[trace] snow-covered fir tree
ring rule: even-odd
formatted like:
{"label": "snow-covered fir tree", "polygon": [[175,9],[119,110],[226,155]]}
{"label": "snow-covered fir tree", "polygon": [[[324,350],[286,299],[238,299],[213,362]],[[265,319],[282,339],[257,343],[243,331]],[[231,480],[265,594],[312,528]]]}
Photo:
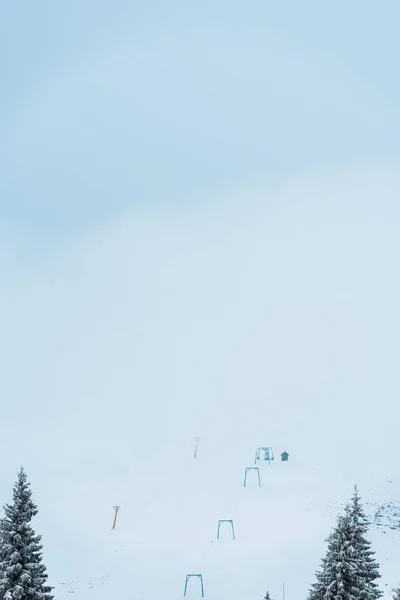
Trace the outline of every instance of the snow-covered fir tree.
{"label": "snow-covered fir tree", "polygon": [[0,522],[0,596],[2,600],[52,600],[52,587],[46,585],[47,577],[46,567],[42,564],[42,545],[40,544],[41,536],[35,534],[30,524],[31,520],[37,513],[37,507],[32,500],[32,494],[25,471],[21,467],[13,491],[13,503],[4,507],[5,515]]}
{"label": "snow-covered fir tree", "polygon": [[264,597],[264,600],[271,600],[271,597],[268,591],[267,591]]}
{"label": "snow-covered fir tree", "polygon": [[355,489],[351,504],[346,507],[344,515],[339,517],[336,527],[327,540],[328,546],[326,555],[322,561],[320,570],[316,574],[316,581],[312,586],[307,600],[378,600],[382,595],[375,582],[380,577],[378,565],[373,557],[370,544],[365,537],[368,527],[367,520],[362,509],[357,489]]}
{"label": "snow-covered fir tree", "polygon": [[400,600],[400,588],[398,588],[394,591],[393,600]]}
{"label": "snow-covered fir tree", "polygon": [[374,557],[376,553],[371,550],[371,544],[366,537],[368,530],[368,520],[364,512],[357,486],[355,484],[351,503],[345,508],[349,518],[352,531],[352,539],[359,561],[359,575],[363,582],[364,593],[363,598],[374,600],[380,598],[383,594],[378,588],[376,581],[380,578],[379,565]]}

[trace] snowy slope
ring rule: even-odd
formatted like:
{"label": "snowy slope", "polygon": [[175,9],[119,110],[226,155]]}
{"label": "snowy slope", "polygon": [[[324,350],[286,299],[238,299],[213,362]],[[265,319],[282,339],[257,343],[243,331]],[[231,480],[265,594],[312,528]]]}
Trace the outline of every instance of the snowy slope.
{"label": "snowy slope", "polygon": [[[67,521],[73,533],[66,548],[64,540],[52,539],[52,531],[46,533],[46,546],[62,552],[64,559],[61,563],[47,552],[50,574],[57,574],[56,597],[62,600],[72,597],[80,600],[110,598],[182,598],[186,573],[203,573],[206,598],[261,598],[267,587],[275,598],[282,598],[282,584],[286,584],[286,598],[304,598],[316,567],[324,551],[324,538],[330,530],[340,506],[352,493],[352,479],[341,475],[339,465],[316,463],[302,455],[302,448],[293,448],[288,463],[282,463],[277,456],[272,465],[260,460],[262,488],[250,472],[247,487],[243,488],[243,468],[253,464],[253,448],[249,443],[248,450],[201,437],[197,459],[193,459],[194,440],[182,440],[172,446],[160,445],[148,460],[143,460],[111,489],[98,490],[89,479],[80,496],[66,486],[63,504],[70,512],[59,516]],[[400,532],[372,527],[371,534],[381,564],[383,589],[389,593],[398,580],[397,554]],[[364,467],[359,478],[364,498],[371,502],[382,501],[396,495],[394,483],[392,493],[385,485],[384,477],[373,474],[374,485],[366,486],[372,475]],[[220,540],[215,540],[218,519],[234,519],[236,539],[232,541],[228,526],[222,527]],[[199,598],[199,587],[196,581],[189,581],[188,598]],[[113,504],[121,505],[116,529],[112,532]],[[78,532],[73,517],[80,511],[87,516]],[[283,449],[275,444],[275,452]]]}

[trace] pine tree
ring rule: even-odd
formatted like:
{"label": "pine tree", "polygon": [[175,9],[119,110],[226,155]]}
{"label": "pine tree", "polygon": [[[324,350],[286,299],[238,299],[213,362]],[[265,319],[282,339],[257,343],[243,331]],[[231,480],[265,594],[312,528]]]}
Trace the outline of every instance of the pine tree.
{"label": "pine tree", "polygon": [[364,538],[369,525],[361,507],[360,498],[356,489],[352,499],[352,503],[346,507],[344,515],[339,517],[336,527],[327,540],[328,544],[327,552],[321,564],[321,568],[316,574],[316,582],[312,586],[307,600],[376,600],[382,596],[376,585],[375,580],[380,577],[379,572],[379,567],[373,557],[374,553],[370,549],[370,543]]}
{"label": "pine tree", "polygon": [[264,599],[265,600],[271,600],[271,597],[268,591],[267,591],[265,596]]}
{"label": "pine tree", "polygon": [[30,524],[31,519],[37,514],[37,507],[32,500],[32,494],[25,471],[21,467],[13,491],[13,504],[4,506],[5,516],[0,523],[0,537],[1,541],[0,554],[0,595],[3,600],[52,600],[51,587],[46,585],[47,577],[46,568],[42,563],[42,545],[40,544],[41,536],[35,534]]}
{"label": "pine tree", "polygon": [[376,553],[371,550],[371,543],[367,540],[366,535],[368,531],[368,521],[361,504],[361,499],[358,491],[358,488],[355,484],[351,504],[345,508],[349,518],[352,530],[352,539],[359,561],[359,571],[358,575],[363,582],[363,593],[362,598],[368,600],[376,600],[384,594],[377,587],[376,580],[380,578],[379,565],[374,557]]}
{"label": "pine tree", "polygon": [[400,588],[398,588],[394,591],[393,600],[400,600]]}

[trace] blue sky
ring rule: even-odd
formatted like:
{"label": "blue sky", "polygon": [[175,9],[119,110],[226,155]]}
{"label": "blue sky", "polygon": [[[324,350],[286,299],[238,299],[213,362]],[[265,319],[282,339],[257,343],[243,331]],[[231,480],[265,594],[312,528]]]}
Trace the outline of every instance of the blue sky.
{"label": "blue sky", "polygon": [[304,169],[330,169],[363,164],[392,162],[398,157],[400,85],[396,76],[400,45],[396,29],[400,16],[400,8],[396,0],[323,3],[311,0],[276,3],[256,0],[246,4],[236,1],[190,3],[179,0],[150,2],[71,0],[67,3],[44,1],[17,3],[7,0],[0,7],[0,61],[2,88],[0,99],[0,221],[8,227],[60,235],[81,230],[128,211],[167,213],[183,206],[206,205],[216,194],[261,181],[271,184],[283,180]]}

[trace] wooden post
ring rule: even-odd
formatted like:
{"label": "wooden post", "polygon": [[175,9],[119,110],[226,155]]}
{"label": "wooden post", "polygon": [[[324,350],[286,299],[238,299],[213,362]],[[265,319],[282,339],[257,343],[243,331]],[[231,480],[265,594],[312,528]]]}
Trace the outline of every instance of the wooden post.
{"label": "wooden post", "polygon": [[196,437],[195,440],[196,440],[196,444],[193,458],[196,458],[197,454],[199,441],[199,437]]}
{"label": "wooden post", "polygon": [[116,528],[117,516],[118,512],[120,508],[120,506],[115,505],[113,508],[115,512],[113,523],[112,529],[114,530]]}

